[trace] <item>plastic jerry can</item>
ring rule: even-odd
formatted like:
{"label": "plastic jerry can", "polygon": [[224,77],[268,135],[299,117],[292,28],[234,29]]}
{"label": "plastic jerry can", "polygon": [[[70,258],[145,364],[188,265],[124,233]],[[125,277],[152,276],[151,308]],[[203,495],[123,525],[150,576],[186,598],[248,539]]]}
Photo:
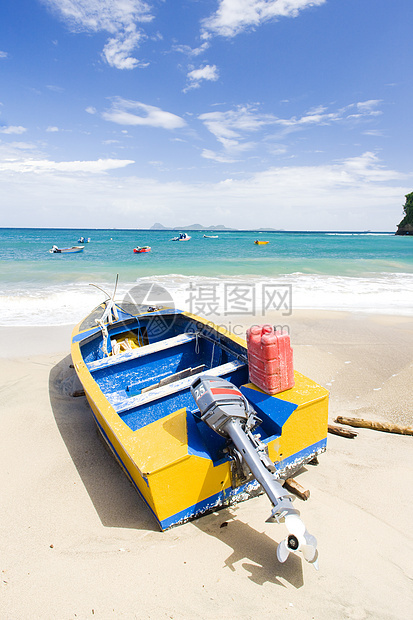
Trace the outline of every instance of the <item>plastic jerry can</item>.
{"label": "plastic jerry can", "polygon": [[293,352],[291,347],[289,334],[274,330],[271,325],[265,325],[261,326],[253,326],[247,330],[247,339],[249,374],[250,381],[265,392],[270,395],[278,393],[291,388],[294,386]]}

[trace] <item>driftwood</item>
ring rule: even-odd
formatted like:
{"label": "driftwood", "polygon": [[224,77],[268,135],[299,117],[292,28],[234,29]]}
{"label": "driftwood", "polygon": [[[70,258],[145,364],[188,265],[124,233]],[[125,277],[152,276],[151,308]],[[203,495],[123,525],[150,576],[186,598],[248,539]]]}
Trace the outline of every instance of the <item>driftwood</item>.
{"label": "driftwood", "polygon": [[363,428],[367,428],[380,431],[408,435],[413,435],[413,427],[403,426],[391,423],[385,423],[361,419],[355,418],[349,418],[341,416],[338,416],[335,421],[338,423],[344,424],[355,427]]}
{"label": "driftwood", "polygon": [[288,491],[292,492],[302,499],[307,500],[310,496],[310,491],[305,489],[293,478],[287,478],[283,483],[283,487],[285,487]]}
{"label": "driftwood", "polygon": [[328,432],[341,436],[348,438],[352,438],[356,437],[358,433],[355,431],[332,425],[328,424]]}

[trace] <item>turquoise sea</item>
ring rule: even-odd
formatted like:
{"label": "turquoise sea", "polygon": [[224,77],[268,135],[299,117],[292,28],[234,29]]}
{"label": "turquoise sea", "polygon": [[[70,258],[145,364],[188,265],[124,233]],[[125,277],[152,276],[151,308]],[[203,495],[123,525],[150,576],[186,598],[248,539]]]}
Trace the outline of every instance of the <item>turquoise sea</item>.
{"label": "turquoise sea", "polygon": [[[112,293],[117,273],[119,280],[116,298],[122,300],[133,287],[155,283],[162,286],[178,307],[207,314],[213,311],[217,314],[251,314],[264,307],[264,296],[272,291],[265,299],[284,315],[302,308],[310,308],[361,311],[411,315],[413,311],[413,238],[397,237],[392,233],[271,232],[241,231],[188,231],[192,238],[186,242],[170,241],[179,231],[132,230],[0,229],[0,325],[51,325],[75,323],[105,298],[103,293],[89,284],[93,283]],[[62,247],[77,245],[80,235],[91,239],[81,254],[63,255],[48,253],[53,244]],[[133,254],[135,245],[151,245],[152,252],[144,254]],[[255,246],[254,239],[269,241],[267,245]],[[204,238],[204,234],[218,235],[218,238]]]}

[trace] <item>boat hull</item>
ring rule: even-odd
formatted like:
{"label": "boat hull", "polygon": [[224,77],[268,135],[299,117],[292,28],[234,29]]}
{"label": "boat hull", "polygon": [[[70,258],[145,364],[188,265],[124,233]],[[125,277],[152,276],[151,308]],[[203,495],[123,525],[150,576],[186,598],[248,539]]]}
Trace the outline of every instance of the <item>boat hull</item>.
{"label": "boat hull", "polygon": [[83,246],[74,246],[70,248],[59,248],[55,247],[48,251],[51,253],[62,254],[70,254],[83,252],[84,248]]}
{"label": "boat hull", "polygon": [[[138,314],[139,329],[131,314],[122,314],[108,329],[115,336],[134,333],[140,347],[109,357],[95,357],[103,340],[99,327],[76,326],[72,336],[72,357],[76,371],[83,386],[98,429],[135,488],[145,501],[162,530],[236,500],[245,499],[261,491],[256,481],[239,477],[233,461],[225,451],[226,442],[206,426],[197,415],[197,407],[188,390],[197,375],[184,376],[189,363],[192,370],[223,377],[237,384],[263,421],[259,431],[280,477],[288,477],[326,448],[328,391],[297,372],[295,387],[274,397],[266,395],[248,381],[245,342],[201,318],[182,312],[159,312]],[[169,321],[171,330],[167,338],[159,338],[154,329],[155,321]],[[208,369],[201,369],[206,361]]]}

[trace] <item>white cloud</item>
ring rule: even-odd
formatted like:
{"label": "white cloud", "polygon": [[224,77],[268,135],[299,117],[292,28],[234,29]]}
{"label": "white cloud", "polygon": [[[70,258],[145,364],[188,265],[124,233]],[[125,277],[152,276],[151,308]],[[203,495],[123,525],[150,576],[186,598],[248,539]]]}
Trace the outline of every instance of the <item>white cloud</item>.
{"label": "white cloud", "polygon": [[131,56],[131,54],[138,45],[142,37],[141,33],[138,32],[132,28],[122,33],[118,33],[115,37],[109,39],[105,45],[102,54],[107,63],[111,66],[120,69],[133,69],[139,66],[142,68],[148,66],[149,63],[144,63]]}
{"label": "white cloud", "polygon": [[224,112],[217,112],[205,113],[199,116],[211,133],[215,135],[218,140],[240,137],[242,132],[252,131],[256,131],[265,125],[277,122],[277,117],[265,114],[260,114],[255,107],[249,106],[238,106],[237,108]]}
{"label": "white cloud", "polygon": [[[208,131],[214,135],[227,154],[234,154],[241,151],[253,148],[254,144],[250,141],[249,136],[253,133],[257,134],[270,128],[278,129],[278,137],[286,135],[294,131],[302,131],[314,126],[326,126],[341,123],[356,123],[380,115],[381,111],[376,109],[381,102],[380,100],[371,100],[364,102],[353,103],[336,110],[329,111],[327,107],[322,105],[312,108],[301,116],[295,116],[288,118],[280,118],[273,114],[264,114],[255,106],[239,106],[231,110],[210,112],[202,114],[198,117],[204,124]],[[268,135],[260,136],[261,145],[268,139]],[[228,161],[226,155],[221,161]],[[286,152],[284,146],[282,152]],[[220,161],[217,155],[216,160]]]}
{"label": "white cloud", "polygon": [[21,134],[27,131],[26,127],[20,126],[8,126],[4,127],[0,127],[0,133],[7,134]]}
{"label": "white cloud", "polygon": [[198,69],[193,69],[187,74],[187,78],[189,82],[188,86],[184,90],[184,92],[188,91],[189,89],[198,88],[202,80],[209,81],[217,81],[219,78],[219,73],[216,65],[211,65],[207,64],[202,67]]}
{"label": "white cloud", "polygon": [[214,35],[219,35],[228,37],[232,37],[248,29],[261,25],[262,23],[282,17],[297,17],[301,11],[310,7],[323,5],[327,0],[219,0],[219,5],[217,11],[211,16],[202,21],[203,32],[202,37],[207,39]]}
{"label": "white cloud", "polygon": [[219,162],[220,163],[235,163],[237,159],[234,159],[226,155],[220,154],[208,149],[204,149],[201,154],[203,158]]}
{"label": "white cloud", "polygon": [[369,100],[361,102],[356,103],[355,106],[361,111],[365,114],[375,114],[379,113],[374,109],[383,101],[379,100],[375,99],[376,100]]}
{"label": "white cloud", "polygon": [[97,110],[93,106],[89,106],[84,110],[88,113],[92,115],[95,114],[96,114]]}
{"label": "white cloud", "polygon": [[151,21],[150,6],[141,0],[41,0],[58,14],[72,32],[107,32],[112,35],[105,45],[101,56],[109,65],[119,69],[132,69],[142,64],[131,55],[145,37],[144,33],[138,29],[137,24]]}
{"label": "white cloud", "polygon": [[367,130],[362,132],[363,134],[364,135],[377,137],[381,137],[385,135],[384,134],[382,131],[378,130]]}
{"label": "white cloud", "polygon": [[46,130],[47,132],[56,133],[54,132],[59,132],[59,128],[55,126],[48,126]]}
{"label": "white cloud", "polygon": [[246,136],[257,132],[266,126],[273,124],[277,122],[277,118],[271,115],[259,113],[255,107],[251,106],[239,106],[235,109],[223,112],[216,111],[200,115],[199,118],[222,146],[226,154],[222,156],[216,153],[211,157],[212,151],[204,151],[203,157],[227,163],[235,156],[243,151],[253,148],[254,144],[246,140]]}
{"label": "white cloud", "polygon": [[157,107],[145,104],[141,102],[126,100],[119,97],[113,99],[112,108],[101,115],[104,119],[121,125],[158,127],[166,129],[175,129],[180,128],[186,125],[185,121],[180,117],[170,112],[164,111]]}
{"label": "white cloud", "polygon": [[208,42],[204,41],[199,47],[195,48],[191,48],[190,46],[186,45],[174,45],[172,49],[177,52],[179,52],[185,54],[189,56],[193,56],[195,57],[205,52],[210,46]]}
{"label": "white cloud", "polygon": [[376,109],[382,100],[369,100],[369,101],[354,103],[334,111],[328,112],[326,106],[320,106],[309,111],[300,117],[292,117],[288,119],[278,119],[276,123],[286,128],[297,129],[312,125],[329,125],[333,123],[359,119],[382,114],[382,111]]}
{"label": "white cloud", "polygon": [[45,87],[53,92],[62,93],[64,92],[64,88],[56,85],[48,85]]}
{"label": "white cloud", "polygon": [[2,58],[6,58],[8,57],[8,53],[0,50],[0,59]]}
{"label": "white cloud", "polygon": [[[356,157],[310,166],[278,166],[239,178],[224,179],[219,182],[163,182],[155,179],[132,176],[81,174],[85,172],[105,170],[99,162],[65,162],[59,168],[52,162],[19,168],[16,164],[8,167],[0,166],[0,181],[3,192],[8,196],[9,209],[3,222],[5,226],[17,226],[24,219],[26,225],[65,226],[81,217],[84,226],[121,227],[129,227],[132,221],[150,227],[156,219],[166,225],[178,226],[197,221],[205,225],[216,224],[246,228],[261,226],[289,229],[328,230],[346,229],[351,230],[393,230],[400,219],[402,199],[412,186],[413,176],[405,176],[397,171],[386,168],[374,154],[368,152]],[[128,162],[117,162],[124,166]]]}
{"label": "white cloud", "polygon": [[27,158],[29,159],[9,160],[0,161],[0,172],[5,171],[10,171],[22,173],[49,173],[54,171],[58,172],[77,173],[90,173],[97,174],[106,172],[115,169],[122,168],[135,162],[131,160],[100,159],[93,161],[69,161],[59,162],[48,160],[35,159]]}

